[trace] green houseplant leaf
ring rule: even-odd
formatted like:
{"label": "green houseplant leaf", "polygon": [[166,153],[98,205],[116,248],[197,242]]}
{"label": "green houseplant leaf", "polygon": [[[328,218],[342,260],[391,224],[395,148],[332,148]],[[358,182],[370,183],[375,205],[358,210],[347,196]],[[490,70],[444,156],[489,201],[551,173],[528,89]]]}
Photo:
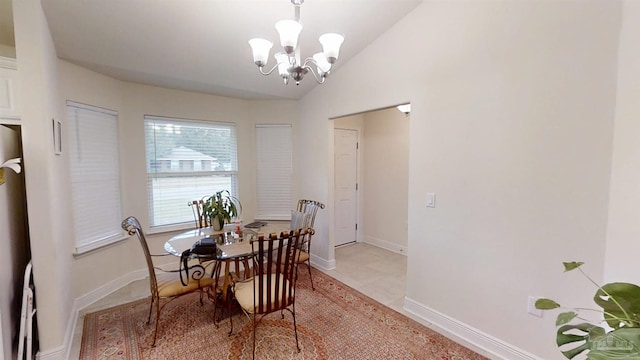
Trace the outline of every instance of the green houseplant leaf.
{"label": "green houseplant leaf", "polygon": [[[584,262],[563,262],[565,272],[577,269],[592,283],[598,288],[592,300],[603,309],[601,310],[580,308],[560,313],[556,320],[557,331],[556,336],[556,343],[564,356],[571,359],[579,355],[585,355],[590,360],[640,360],[640,287],[634,284],[626,283],[609,283],[601,286],[580,269]],[[600,320],[596,325],[587,322],[579,323],[571,323],[580,318],[578,313],[583,311],[595,311],[601,313],[608,326],[604,327],[599,326]],[[543,298],[536,301],[535,307],[542,310],[552,310],[562,307],[553,300]]]}
{"label": "green houseplant leaf", "polygon": [[217,223],[215,227],[221,229],[225,223],[229,223],[233,217],[238,217],[241,210],[241,206],[239,200],[231,195],[228,190],[222,190],[213,194],[213,195],[206,199],[203,205],[203,212],[210,220],[213,225],[215,220]]}
{"label": "green houseplant leaf", "polygon": [[584,262],[563,262],[564,268],[565,268],[565,272],[567,272],[578,268],[584,264]]}
{"label": "green houseplant leaf", "polygon": [[564,312],[559,314],[556,321],[556,326],[560,326],[566,324],[567,324],[577,317],[578,315],[576,312],[572,311],[568,312]]}
{"label": "green houseplant leaf", "polygon": [[549,310],[558,308],[562,306],[553,300],[544,298],[539,298],[541,299],[537,299],[535,303],[535,307],[540,310]]}
{"label": "green houseplant leaf", "polygon": [[594,325],[583,323],[580,324],[560,326],[556,334],[556,344],[560,347],[567,345],[575,345],[575,347],[565,346],[570,350],[563,350],[562,353],[567,359],[572,359],[585,351],[589,350],[589,335],[590,331],[593,331]]}
{"label": "green houseplant leaf", "polygon": [[594,297],[594,302],[598,305],[603,308],[605,319],[610,327],[617,329],[622,326],[631,327],[640,327],[640,288],[636,285],[628,283],[610,283],[602,286],[596,293]]}
{"label": "green houseplant leaf", "polygon": [[588,342],[590,350],[588,354],[588,359],[593,360],[613,360],[617,359],[632,360],[640,360],[640,328],[628,328],[624,327],[605,334],[603,329],[602,333],[592,334]]}

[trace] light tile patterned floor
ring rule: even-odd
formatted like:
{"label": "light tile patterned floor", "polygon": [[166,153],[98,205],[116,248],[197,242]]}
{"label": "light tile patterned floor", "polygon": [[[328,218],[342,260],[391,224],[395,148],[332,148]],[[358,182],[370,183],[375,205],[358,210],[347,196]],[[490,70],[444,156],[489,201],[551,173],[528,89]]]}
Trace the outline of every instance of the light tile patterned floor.
{"label": "light tile patterned floor", "polygon": [[336,269],[323,272],[327,274],[387,306],[399,312],[404,313],[403,308],[406,284],[406,273],[407,259],[405,255],[399,254],[365,243],[357,243],[339,247],[335,249]]}
{"label": "light tile patterned floor", "polygon": [[[336,269],[323,272],[385,305],[404,314],[403,307],[406,283],[406,256],[394,253],[378,247],[364,243],[357,243],[339,247],[335,249],[336,263]],[[140,299],[149,295],[149,287],[147,279],[131,283],[124,287],[82,310],[79,315],[75,330],[69,359],[78,359],[79,357],[83,326],[84,314]],[[300,276],[308,276],[306,269],[302,269]]]}

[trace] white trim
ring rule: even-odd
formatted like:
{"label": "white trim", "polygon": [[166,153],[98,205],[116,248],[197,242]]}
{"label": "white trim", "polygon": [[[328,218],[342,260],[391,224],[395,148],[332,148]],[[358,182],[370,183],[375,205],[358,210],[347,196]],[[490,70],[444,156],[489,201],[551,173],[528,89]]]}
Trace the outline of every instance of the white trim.
{"label": "white trim", "polygon": [[69,100],[67,100],[66,103],[67,106],[90,111],[98,112],[106,114],[113,116],[118,116],[118,112],[113,110],[108,109],[90,105],[86,104],[84,104]]}
{"label": "white trim", "polygon": [[79,311],[125,286],[135,281],[147,278],[149,274],[147,268],[136,270],[131,272],[83,295],[77,298],[74,303],[74,309]]}
{"label": "white trim", "polygon": [[73,339],[80,311],[88,306],[131,283],[135,281],[144,279],[148,277],[148,269],[140,269],[131,272],[75,299],[71,313],[68,321],[63,346],[43,353],[38,353],[36,359],[41,360],[62,360],[69,359],[73,343]]}
{"label": "white trim", "polygon": [[130,236],[123,232],[121,234],[103,239],[97,240],[90,243],[85,244],[75,248],[75,252],[71,253],[75,256],[80,256],[85,254],[94,250],[100,249],[108,246],[113,245],[122,241],[130,238]]}
{"label": "white trim", "polygon": [[68,358],[64,356],[65,350],[65,346],[60,346],[60,347],[44,352],[37,351],[35,358],[37,360],[64,360]]}
{"label": "white trim", "polygon": [[364,236],[363,242],[388,250],[392,252],[396,253],[407,256],[407,246],[405,246],[394,243],[384,240],[369,236]]}
{"label": "white trim", "polygon": [[313,266],[320,269],[325,271],[332,270],[336,268],[336,263],[335,259],[331,260],[327,260],[319,257],[311,252],[310,257],[310,261]]}
{"label": "white trim", "polygon": [[160,116],[156,115],[146,114],[144,116],[144,120],[155,121],[161,121],[173,123],[173,122],[194,123],[213,125],[231,126],[237,129],[237,123],[235,122],[214,121],[208,120],[196,119],[177,117]]}
{"label": "white trim", "polygon": [[496,338],[446,315],[405,296],[404,309],[410,317],[424,325],[469,348],[484,356],[494,359],[515,360],[543,360],[543,359]]}
{"label": "white trim", "polygon": [[21,120],[20,116],[19,116],[0,115],[0,124],[5,125],[21,125]]}
{"label": "white trim", "polygon": [[15,70],[17,70],[17,62],[15,58],[11,58],[5,57],[0,56],[0,68],[5,68]]}
{"label": "white trim", "polygon": [[258,128],[275,128],[288,127],[292,127],[292,124],[288,123],[282,123],[280,124],[256,124],[255,127]]}

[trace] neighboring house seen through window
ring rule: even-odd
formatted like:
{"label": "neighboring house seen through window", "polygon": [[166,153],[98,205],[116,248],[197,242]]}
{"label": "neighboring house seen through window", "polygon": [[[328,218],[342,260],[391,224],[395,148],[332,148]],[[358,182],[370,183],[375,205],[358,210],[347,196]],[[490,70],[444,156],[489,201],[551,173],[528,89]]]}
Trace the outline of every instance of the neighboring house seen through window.
{"label": "neighboring house seen through window", "polygon": [[186,223],[193,224],[194,218],[192,210],[187,204],[191,201],[207,197],[220,190],[229,190],[233,196],[238,196],[237,187],[237,152],[235,124],[208,122],[150,116],[145,116],[146,165],[148,178],[149,220],[151,227],[178,227]]}

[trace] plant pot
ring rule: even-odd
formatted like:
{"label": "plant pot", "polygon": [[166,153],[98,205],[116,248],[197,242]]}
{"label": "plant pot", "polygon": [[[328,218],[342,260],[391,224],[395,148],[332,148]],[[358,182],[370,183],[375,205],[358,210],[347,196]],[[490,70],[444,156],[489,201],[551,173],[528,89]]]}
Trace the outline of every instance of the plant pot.
{"label": "plant pot", "polygon": [[225,220],[220,221],[219,217],[217,216],[213,218],[212,219],[212,224],[214,231],[218,231],[222,230],[223,226],[223,221]]}

